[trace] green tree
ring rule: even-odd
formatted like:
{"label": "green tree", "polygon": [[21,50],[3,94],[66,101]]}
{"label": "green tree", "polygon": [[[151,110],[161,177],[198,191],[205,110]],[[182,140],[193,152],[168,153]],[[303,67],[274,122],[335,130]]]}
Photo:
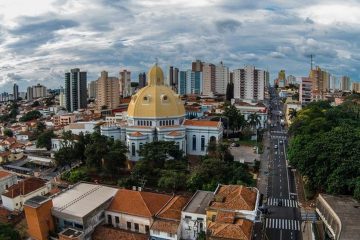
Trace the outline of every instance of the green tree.
{"label": "green tree", "polygon": [[47,148],[45,149],[50,150],[52,146],[51,143],[51,139],[55,137],[56,136],[53,131],[45,131],[38,136],[36,144],[36,147],[41,148]]}
{"label": "green tree", "polygon": [[4,135],[5,136],[10,137],[14,137],[12,136],[14,135],[11,129],[7,129],[7,128],[3,131]]}
{"label": "green tree", "polygon": [[297,110],[293,108],[290,108],[289,111],[288,115],[290,120],[294,119],[295,117],[296,119],[297,114]]}
{"label": "green tree", "polygon": [[126,162],[127,158],[126,154],[128,150],[125,144],[118,140],[117,140],[112,143],[110,150],[104,157],[104,160],[103,167],[106,173],[110,174],[110,175],[114,176],[119,173],[119,169],[126,167]]}
{"label": "green tree", "polygon": [[91,135],[90,140],[91,142],[86,146],[84,156],[85,154],[86,160],[86,165],[89,167],[93,167],[99,169],[103,168],[102,167],[102,161],[105,155],[108,153],[109,149],[109,144],[108,139],[104,136],[102,136],[99,132],[95,132]]}
{"label": "green tree", "polygon": [[24,122],[40,118],[43,115],[39,112],[40,111],[35,110],[31,111],[27,113],[19,119],[20,122]]}
{"label": "green tree", "polygon": [[234,84],[231,82],[230,81],[227,85],[226,92],[226,100],[229,101],[234,98]]}
{"label": "green tree", "polygon": [[254,113],[253,113],[249,115],[248,120],[248,124],[253,128],[254,132],[257,127],[258,126],[261,124],[260,120],[260,116],[258,114]]}
{"label": "green tree", "polygon": [[18,231],[13,228],[12,226],[1,223],[0,224],[0,239],[3,240],[21,240],[21,237]]}
{"label": "green tree", "polygon": [[237,108],[233,105],[229,105],[225,107],[225,108],[223,116],[224,116],[227,118],[229,127],[233,132],[242,128],[245,126],[245,119],[244,117]]}

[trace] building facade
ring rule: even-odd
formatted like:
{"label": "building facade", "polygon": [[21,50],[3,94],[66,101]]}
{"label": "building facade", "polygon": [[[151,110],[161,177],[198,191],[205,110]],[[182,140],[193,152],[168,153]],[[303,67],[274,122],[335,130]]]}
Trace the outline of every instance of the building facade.
{"label": "building facade", "polygon": [[139,150],[144,144],[155,141],[174,141],[184,153],[192,155],[205,155],[209,141],[218,141],[222,138],[223,128],[221,122],[193,120],[185,120],[185,110],[184,105],[179,95],[174,93],[170,88],[164,85],[164,78],[163,73],[160,67],[155,66],[150,69],[148,76],[149,76],[148,85],[140,90],[132,96],[127,112],[127,119],[121,124],[115,125],[105,125],[101,126],[101,134],[115,139],[119,139],[126,142],[129,149],[129,159],[136,162],[139,158]]}
{"label": "building facade", "polygon": [[17,84],[14,84],[13,87],[13,96],[15,101],[19,99],[19,89]]}
{"label": "building facade", "polygon": [[340,86],[342,91],[350,91],[351,82],[350,77],[346,76],[342,76],[341,79],[341,86]]}
{"label": "building facade", "polygon": [[119,76],[120,74],[119,81],[120,81],[119,84],[120,94],[122,97],[126,97],[131,96],[131,72],[126,70],[120,71]]}
{"label": "building facade", "polygon": [[203,81],[203,95],[213,95],[216,91],[215,85],[216,77],[216,68],[214,64],[208,63],[202,63]]}
{"label": "building facade", "polygon": [[142,73],[140,73],[139,76],[139,89],[145,87],[146,85],[146,73],[144,72]]}
{"label": "building facade", "polygon": [[246,66],[242,69],[238,69],[234,70],[234,74],[233,78],[234,84],[234,99],[240,99],[260,101],[264,100],[265,94],[265,84],[268,74],[266,71],[257,69],[253,66]]}
{"label": "building facade", "polygon": [[226,92],[227,85],[230,81],[230,77],[229,68],[224,65],[223,62],[220,62],[215,68],[215,92],[219,94],[225,94]]}
{"label": "building facade", "polygon": [[39,98],[46,97],[47,95],[47,88],[45,86],[38,84],[34,86],[32,86],[27,88],[27,100],[31,100]]}
{"label": "building facade", "polygon": [[302,77],[299,89],[299,100],[302,105],[306,105],[308,103],[312,101],[312,93],[311,95],[312,87],[312,81],[310,78],[306,77]]}
{"label": "building facade", "polygon": [[91,98],[96,99],[97,97],[97,81],[95,80],[96,81],[91,81],[88,86],[88,94],[89,98]]}
{"label": "building facade", "polygon": [[110,109],[114,109],[120,106],[120,91],[119,80],[115,77],[108,77],[108,72],[104,71],[101,72],[101,76],[97,81],[97,103],[98,109],[103,109],[105,108]]}
{"label": "building facade", "polygon": [[70,112],[76,111],[79,109],[83,109],[87,107],[87,72],[82,71],[81,72],[79,68],[74,68],[76,69],[71,69],[71,71],[65,73],[65,93],[66,109]]}

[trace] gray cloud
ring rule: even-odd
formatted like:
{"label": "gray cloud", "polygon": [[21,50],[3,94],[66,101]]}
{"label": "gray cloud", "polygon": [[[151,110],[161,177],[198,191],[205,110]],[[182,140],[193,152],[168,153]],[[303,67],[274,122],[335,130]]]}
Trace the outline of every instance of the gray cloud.
{"label": "gray cloud", "polygon": [[[360,57],[356,53],[360,52],[360,44],[355,40],[360,33],[360,29],[357,25],[341,24],[326,25],[318,23],[311,17],[298,14],[298,10],[310,5],[310,0],[305,0],[300,2],[275,0],[265,1],[200,0],[192,2],[166,1],[124,0],[120,1],[102,0],[56,0],[49,11],[40,15],[28,16],[18,16],[12,20],[16,23],[7,25],[4,18],[0,27],[0,53],[2,57],[0,64],[0,88],[10,88],[7,82],[22,81],[23,85],[45,81],[48,86],[53,88],[63,84],[63,72],[71,68],[78,67],[88,71],[89,80],[97,78],[101,70],[108,70],[111,75],[117,75],[120,69],[127,68],[133,72],[133,79],[137,79],[137,72],[144,71],[158,58],[161,65],[165,68],[171,64],[183,69],[189,69],[192,60],[197,58],[214,63],[222,61],[232,69],[238,68],[246,64],[254,64],[258,67],[269,69],[273,77],[281,69],[285,69],[290,74],[301,76],[308,76],[309,66],[308,54],[315,54],[316,63],[327,68],[331,72],[337,75],[350,74],[355,80],[360,75],[352,70],[360,67]],[[311,4],[327,4],[326,0],[314,0]],[[16,74],[17,78],[8,77],[9,72]],[[339,4],[343,2],[331,0]]]}

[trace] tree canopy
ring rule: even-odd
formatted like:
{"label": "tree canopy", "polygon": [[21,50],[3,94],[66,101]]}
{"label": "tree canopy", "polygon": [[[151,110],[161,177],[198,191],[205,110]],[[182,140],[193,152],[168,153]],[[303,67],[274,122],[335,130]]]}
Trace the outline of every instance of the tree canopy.
{"label": "tree canopy", "polygon": [[288,155],[291,164],[295,166],[308,180],[308,185],[312,185],[315,190],[332,194],[352,194],[355,198],[360,199],[360,151],[360,123],[359,112],[360,106],[351,102],[346,101],[341,105],[333,107],[327,102],[314,102],[298,112],[289,130],[291,137]]}
{"label": "tree canopy", "polygon": [[39,112],[40,111],[35,110],[31,111],[22,116],[19,120],[20,122],[24,122],[40,118],[43,115]]}

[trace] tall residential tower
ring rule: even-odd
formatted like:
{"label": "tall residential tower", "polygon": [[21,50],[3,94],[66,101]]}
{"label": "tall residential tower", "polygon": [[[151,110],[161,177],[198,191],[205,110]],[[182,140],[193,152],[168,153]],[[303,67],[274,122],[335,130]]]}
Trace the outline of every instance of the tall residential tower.
{"label": "tall residential tower", "polygon": [[87,107],[87,72],[81,72],[79,68],[74,68],[76,69],[71,69],[71,71],[65,73],[65,89],[66,109],[70,112],[72,112]]}

